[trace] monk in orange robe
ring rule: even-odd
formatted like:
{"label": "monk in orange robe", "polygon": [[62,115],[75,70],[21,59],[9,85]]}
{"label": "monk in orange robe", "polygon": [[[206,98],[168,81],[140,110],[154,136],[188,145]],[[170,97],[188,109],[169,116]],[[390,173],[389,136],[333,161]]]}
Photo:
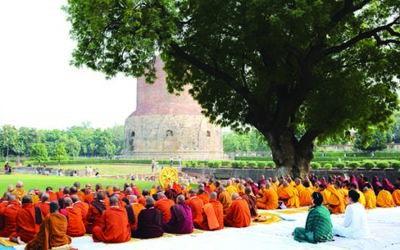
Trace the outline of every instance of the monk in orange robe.
{"label": "monk in orange robe", "polygon": [[263,189],[263,192],[259,192],[257,199],[257,207],[258,209],[262,209],[273,210],[278,208],[278,195],[274,189],[272,187],[270,182],[266,180],[264,185],[265,187],[265,189]]}
{"label": "monk in orange robe", "polygon": [[142,194],[140,198],[138,197],[137,196],[138,200],[138,203],[142,204],[144,208],[146,205],[146,198],[150,196],[150,194],[149,190],[145,189],[143,189]]}
{"label": "monk in orange robe", "polygon": [[56,192],[53,192],[53,188],[49,186],[47,187],[46,188],[46,193],[47,193],[49,197],[49,201],[51,202],[52,201],[58,201],[58,198]]}
{"label": "monk in orange robe", "polygon": [[191,209],[192,213],[192,217],[193,223],[200,223],[203,219],[202,212],[203,204],[204,206],[203,202],[198,196],[195,190],[190,190],[190,197],[187,201],[186,199],[186,204],[188,204]]}
{"label": "monk in orange robe", "polygon": [[64,246],[71,244],[71,238],[66,234],[67,230],[67,221],[66,217],[58,212],[59,206],[57,201],[50,202],[50,214],[46,217],[41,225],[38,233],[25,247],[26,250],[46,250],[57,247]]}
{"label": "monk in orange robe", "polygon": [[319,184],[318,190],[317,191],[321,193],[323,197],[323,202],[322,204],[326,206],[328,206],[329,202],[330,194],[331,194],[329,190],[327,190],[327,186],[324,184]]}
{"label": "monk in orange robe", "polygon": [[136,195],[130,195],[127,197],[130,203],[130,204],[125,207],[127,211],[128,220],[130,225],[131,230],[137,230],[138,216],[141,210],[143,210],[145,207],[140,203],[139,203]]}
{"label": "monk in orange robe", "polygon": [[203,204],[205,204],[209,203],[209,194],[205,189],[203,184],[199,185],[198,195],[197,193],[198,198],[202,200],[203,202]]}
{"label": "monk in orange robe", "polygon": [[279,197],[284,203],[287,208],[296,208],[300,207],[300,203],[297,190],[293,187],[289,185],[289,184],[285,179],[284,181],[283,179],[282,184],[278,189],[278,193],[277,191]]}
{"label": "monk in orange robe", "polygon": [[58,200],[64,196],[64,188],[66,187],[59,187],[59,191],[57,193],[56,191],[57,199]]}
{"label": "monk in orange robe", "polygon": [[180,184],[176,181],[174,181],[173,184],[172,188],[176,191],[177,194],[181,194],[182,193],[182,189]]}
{"label": "monk in orange robe", "polygon": [[363,191],[363,193],[365,197],[366,202],[365,207],[367,209],[372,209],[376,208],[376,196],[374,191],[370,183],[366,183],[364,186]]}
{"label": "monk in orange robe", "polygon": [[226,226],[235,227],[246,227],[250,225],[251,221],[251,217],[250,210],[246,201],[241,198],[238,194],[234,193],[232,196],[232,203],[224,217],[224,223]]}
{"label": "monk in orange robe", "polygon": [[157,189],[156,185],[153,185],[151,189],[149,191],[149,196],[153,197],[153,195],[157,194]]}
{"label": "monk in orange robe", "polygon": [[27,193],[24,189],[24,185],[22,181],[18,181],[16,184],[16,188],[15,189],[12,193],[14,195],[15,195],[18,200],[21,201],[23,196],[27,195]]}
{"label": "monk in orange robe", "polygon": [[365,207],[366,203],[365,197],[363,193],[360,191],[355,183],[350,183],[350,185],[349,185],[351,190],[355,190],[358,194],[359,192],[360,197],[358,202]]}
{"label": "monk in orange robe", "polygon": [[239,192],[236,186],[233,185],[231,180],[228,180],[226,186],[225,190],[228,192],[230,197],[231,197],[233,193],[237,193],[238,194]]}
{"label": "monk in orange robe", "polygon": [[81,201],[78,195],[73,195],[72,194],[71,199],[73,203],[73,206],[80,209],[82,217],[82,220],[85,226],[87,223],[87,221],[86,221],[89,208],[89,205],[86,203]]}
{"label": "monk in orange robe", "polygon": [[300,178],[296,178],[295,181],[295,187],[297,190],[299,194],[300,207],[301,206],[311,206],[313,205],[312,200],[312,195],[313,191],[310,187],[310,186],[309,182],[304,182],[304,184],[303,185]]}
{"label": "monk in orange robe", "polygon": [[104,227],[96,226],[94,227],[92,237],[95,242],[116,243],[126,242],[130,240],[131,236],[131,232],[126,211],[125,209],[118,206],[118,197],[110,197],[110,208],[103,212],[102,218],[103,222],[101,223]]}
{"label": "monk in orange robe", "polygon": [[379,192],[376,199],[376,203],[378,207],[388,208],[389,207],[394,207],[396,206],[393,200],[392,196],[390,192],[386,190],[381,186],[382,187],[378,187]]}
{"label": "monk in orange robe", "polygon": [[330,193],[330,195],[328,201],[328,208],[331,210],[332,214],[341,214],[345,212],[346,207],[345,205],[344,194],[341,190],[341,184],[338,180],[333,187],[333,185],[329,184],[327,188],[327,189]]}
{"label": "monk in orange robe", "polygon": [[217,200],[217,193],[215,192],[211,192],[209,196],[210,199],[208,204],[205,204],[202,209],[202,214],[203,218],[202,221],[198,221],[194,222],[194,226],[197,228],[204,230],[219,230],[224,228],[224,217],[222,204]]}
{"label": "monk in orange robe", "polygon": [[50,198],[48,193],[43,193],[41,198],[40,202],[35,205],[38,207],[39,207],[43,215],[43,217],[46,217],[50,212]]}
{"label": "monk in orange robe", "polygon": [[65,209],[62,209],[61,212],[63,214],[67,217],[68,221],[67,233],[69,236],[76,237],[82,236],[84,235],[86,231],[85,226],[82,219],[81,209],[77,207],[74,207],[71,198],[68,197],[64,199]]}
{"label": "monk in orange robe", "polygon": [[220,187],[217,188],[218,197],[218,201],[222,204],[224,212],[225,215],[228,209],[231,205],[232,201],[231,196],[228,191],[224,190],[224,188],[220,186]]}
{"label": "monk in orange robe", "polygon": [[170,212],[171,207],[175,204],[174,201],[171,200],[167,198],[163,192],[158,192],[157,195],[158,199],[155,203],[154,207],[158,209],[162,212],[163,216],[163,223],[167,223],[170,220],[171,216],[171,210]]}
{"label": "monk in orange robe", "polygon": [[103,222],[102,217],[103,212],[105,211],[107,207],[106,207],[104,203],[104,199],[105,193],[101,191],[96,194],[96,200],[91,203],[88,210],[85,228],[86,228],[87,233],[92,233],[92,231],[93,227],[98,226],[102,227],[104,225],[100,224]]}
{"label": "monk in orange robe", "polygon": [[4,219],[4,223],[5,227],[4,227],[3,231],[0,232],[0,237],[8,237],[13,233],[16,231],[16,221],[17,213],[18,211],[21,207],[18,200],[15,195],[11,194],[8,197],[8,204],[4,211],[3,215]]}
{"label": "monk in orange robe", "polygon": [[392,194],[392,197],[394,202],[396,206],[400,206],[400,186],[396,186],[396,188]]}
{"label": "monk in orange robe", "polygon": [[22,198],[22,208],[18,210],[16,220],[16,231],[10,235],[10,241],[20,244],[31,241],[34,237],[39,231],[39,227],[43,220],[43,216],[39,208],[33,206],[31,196],[27,195]]}
{"label": "monk in orange robe", "polygon": [[5,224],[4,215],[4,211],[8,204],[8,198],[10,194],[9,192],[5,192],[3,195],[3,197],[0,203],[0,235],[3,230],[4,230]]}

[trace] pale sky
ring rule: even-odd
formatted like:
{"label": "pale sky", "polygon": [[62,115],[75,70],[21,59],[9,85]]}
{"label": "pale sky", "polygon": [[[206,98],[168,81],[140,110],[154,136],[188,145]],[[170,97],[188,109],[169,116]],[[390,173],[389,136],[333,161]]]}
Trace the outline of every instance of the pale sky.
{"label": "pale sky", "polygon": [[104,74],[83,68],[79,69],[69,65],[74,44],[69,35],[70,25],[66,20],[66,14],[61,10],[61,6],[66,4],[66,0],[9,0],[0,2],[0,30],[1,34],[0,45],[0,91],[1,95],[0,114],[0,125],[9,124],[19,127],[29,127],[41,129],[63,129],[86,122],[90,122],[93,128],[105,128],[124,124],[126,118],[134,111],[136,104],[136,79],[121,76],[111,80],[106,80]]}

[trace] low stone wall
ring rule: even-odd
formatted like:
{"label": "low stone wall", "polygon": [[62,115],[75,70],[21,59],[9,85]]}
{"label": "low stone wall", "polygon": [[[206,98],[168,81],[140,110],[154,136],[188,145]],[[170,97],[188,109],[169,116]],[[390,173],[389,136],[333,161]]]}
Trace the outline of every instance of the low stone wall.
{"label": "low stone wall", "polygon": [[[244,169],[222,168],[182,168],[182,171],[190,176],[193,176],[198,178],[211,178],[219,180],[225,180],[232,177],[244,179],[250,178],[254,181],[258,181],[262,175],[267,177],[279,175],[276,169]],[[383,171],[378,169],[370,171],[362,169],[359,169],[354,171],[350,169],[345,169],[341,170],[337,169],[330,170],[332,171],[324,170],[311,170],[310,173],[320,176],[338,175],[345,176],[355,175],[356,176],[362,173],[366,177],[371,181],[373,176],[377,176],[381,179],[385,177],[394,184],[397,177],[400,177],[400,172],[390,169]]]}

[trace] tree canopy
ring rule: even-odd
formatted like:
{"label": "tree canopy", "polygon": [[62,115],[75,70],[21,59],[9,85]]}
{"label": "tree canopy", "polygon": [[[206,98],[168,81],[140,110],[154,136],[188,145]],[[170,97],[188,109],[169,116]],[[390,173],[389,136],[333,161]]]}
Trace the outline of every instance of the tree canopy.
{"label": "tree canopy", "polygon": [[[73,53],[73,64],[77,66],[85,65],[93,70],[100,71],[111,77],[120,72],[133,77],[146,76],[147,81],[152,82],[155,76],[154,64],[156,56],[160,55],[165,64],[168,90],[172,93],[181,92],[186,85],[191,86],[190,93],[201,105],[204,113],[212,122],[237,129],[254,127],[265,136],[272,151],[274,161],[284,174],[302,175],[308,171],[315,139],[323,139],[354,127],[361,133],[369,131],[370,125],[386,129],[391,121],[391,114],[399,107],[397,94],[400,65],[400,0],[339,0],[335,1],[313,0],[146,0],[69,0],[64,9],[72,26],[71,36],[78,44]],[[301,137],[296,137],[299,127],[305,128]]]}

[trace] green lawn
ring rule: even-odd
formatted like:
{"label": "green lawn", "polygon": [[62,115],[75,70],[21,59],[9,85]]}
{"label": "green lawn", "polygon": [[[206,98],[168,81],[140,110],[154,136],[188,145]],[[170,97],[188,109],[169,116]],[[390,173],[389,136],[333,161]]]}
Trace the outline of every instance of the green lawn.
{"label": "green lawn", "polygon": [[[93,187],[97,183],[102,183],[103,186],[108,185],[113,185],[118,184],[122,188],[123,184],[127,182],[130,183],[130,180],[122,179],[109,179],[101,178],[77,177],[55,176],[31,175],[14,174],[10,175],[5,175],[1,174],[0,177],[0,192],[2,193],[6,191],[9,184],[15,185],[17,181],[23,181],[25,186],[25,190],[28,190],[32,188],[39,188],[43,190],[48,186],[52,186],[56,192],[60,186],[72,186],[73,182],[78,181],[81,183],[82,188],[86,183],[90,183]],[[134,181],[137,186],[141,189],[145,188],[150,189],[153,184],[159,184],[154,182],[144,181]]]}

